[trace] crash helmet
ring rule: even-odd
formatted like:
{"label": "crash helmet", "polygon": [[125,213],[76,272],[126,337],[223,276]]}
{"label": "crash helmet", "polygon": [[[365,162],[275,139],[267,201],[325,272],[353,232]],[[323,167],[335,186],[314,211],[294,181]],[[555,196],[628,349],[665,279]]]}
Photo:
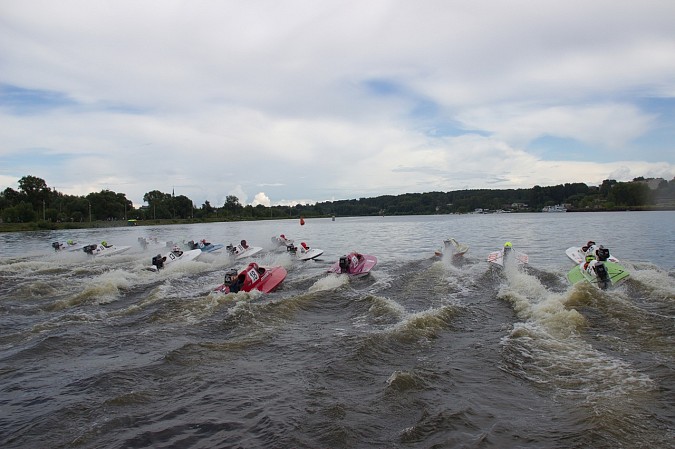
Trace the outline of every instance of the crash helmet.
{"label": "crash helmet", "polygon": [[103,240],[105,241],[103,241],[100,243],[104,246],[107,246],[107,241]]}
{"label": "crash helmet", "polygon": [[587,255],[585,259],[586,262],[590,262],[590,261],[594,260],[594,256],[590,255]]}
{"label": "crash helmet", "polygon": [[236,280],[238,274],[236,269],[232,268],[225,273],[224,279],[224,283],[226,284],[230,284]]}
{"label": "crash helmet", "polygon": [[512,243],[507,241],[504,245],[504,248],[512,248]]}
{"label": "crash helmet", "polygon": [[68,239],[70,240],[67,240],[67,244],[72,245],[74,244],[74,241],[72,239]]}

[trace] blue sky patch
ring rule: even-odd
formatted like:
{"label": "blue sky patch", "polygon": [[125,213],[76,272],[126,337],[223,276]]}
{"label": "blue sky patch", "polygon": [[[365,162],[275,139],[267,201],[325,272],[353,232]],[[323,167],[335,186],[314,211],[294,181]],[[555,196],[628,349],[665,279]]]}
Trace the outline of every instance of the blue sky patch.
{"label": "blue sky patch", "polygon": [[538,138],[533,141],[525,148],[527,152],[534,154],[544,160],[557,161],[568,161],[583,160],[597,162],[601,162],[607,157],[600,149],[596,149],[575,139],[552,136],[547,135]]}
{"label": "blue sky patch", "polygon": [[0,166],[7,167],[13,167],[13,172],[19,172],[19,176],[30,175],[36,175],[29,172],[46,167],[61,168],[69,162],[83,156],[80,154],[77,155],[51,152],[47,149],[43,148],[33,148],[31,149],[25,149],[21,151],[0,156]]}
{"label": "blue sky patch", "polygon": [[12,85],[6,84],[0,84],[0,105],[8,109],[15,114],[34,114],[58,108],[72,106],[78,104],[66,95],[60,92],[34,89],[27,89]]}

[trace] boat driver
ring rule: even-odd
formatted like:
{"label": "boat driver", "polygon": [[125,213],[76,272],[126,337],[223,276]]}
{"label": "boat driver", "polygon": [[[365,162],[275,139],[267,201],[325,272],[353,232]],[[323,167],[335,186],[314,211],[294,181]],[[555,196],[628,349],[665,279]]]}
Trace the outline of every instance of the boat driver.
{"label": "boat driver", "polygon": [[586,257],[586,261],[583,266],[584,270],[586,270],[589,274],[594,275],[595,275],[595,267],[598,262],[593,256],[589,255],[587,256]]}
{"label": "boat driver", "polygon": [[232,293],[236,293],[240,291],[244,284],[246,274],[242,272],[232,279],[232,280],[229,285],[229,292]]}

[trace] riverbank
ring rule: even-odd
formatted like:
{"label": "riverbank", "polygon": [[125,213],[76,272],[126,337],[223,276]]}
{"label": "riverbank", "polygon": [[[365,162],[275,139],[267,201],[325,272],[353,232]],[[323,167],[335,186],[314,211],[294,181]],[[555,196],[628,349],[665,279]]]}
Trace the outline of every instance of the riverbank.
{"label": "riverbank", "polygon": [[[211,218],[169,219],[135,220],[96,221],[90,222],[56,222],[44,221],[21,223],[0,223],[0,233],[7,232],[25,232],[47,230],[82,229],[97,228],[113,228],[118,227],[141,226],[182,225],[197,223],[210,223],[244,221],[260,221],[277,220],[281,217],[213,217]],[[675,206],[669,205],[654,206],[628,207],[609,209],[568,209],[567,213],[604,212],[624,212],[670,211],[675,210]],[[303,218],[330,218],[331,214],[321,216],[306,216]],[[530,211],[510,211],[514,213],[537,213]],[[298,219],[301,217],[285,217],[284,218]]]}
{"label": "riverbank", "polygon": [[45,221],[22,223],[0,223],[0,232],[25,232],[45,230],[82,229],[99,228],[109,228],[139,226],[151,226],[198,223],[221,222],[233,221],[235,220],[213,219],[156,219],[154,220],[138,220],[133,222],[121,221],[104,221],[82,222],[51,222]]}

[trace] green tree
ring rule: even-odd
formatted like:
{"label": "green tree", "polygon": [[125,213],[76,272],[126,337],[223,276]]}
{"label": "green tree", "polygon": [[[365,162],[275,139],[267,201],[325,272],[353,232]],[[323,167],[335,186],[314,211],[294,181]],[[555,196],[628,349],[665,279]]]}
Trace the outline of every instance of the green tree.
{"label": "green tree", "polygon": [[7,208],[2,211],[2,217],[3,221],[13,223],[21,223],[35,221],[37,220],[37,215],[34,211],[32,207],[29,203],[23,201],[18,204],[14,206]]}
{"label": "green tree", "polygon": [[243,211],[244,207],[240,203],[238,197],[232,195],[228,195],[224,204],[223,209],[227,215],[234,215]]}
{"label": "green tree", "polygon": [[175,217],[185,219],[193,217],[193,204],[191,200],[187,197],[183,195],[179,195],[179,196],[172,198],[173,209]]}
{"label": "green tree", "polygon": [[44,179],[29,175],[21,178],[18,182],[20,191],[26,196],[27,200],[32,206],[34,211],[42,211],[50,197],[51,192]]}

